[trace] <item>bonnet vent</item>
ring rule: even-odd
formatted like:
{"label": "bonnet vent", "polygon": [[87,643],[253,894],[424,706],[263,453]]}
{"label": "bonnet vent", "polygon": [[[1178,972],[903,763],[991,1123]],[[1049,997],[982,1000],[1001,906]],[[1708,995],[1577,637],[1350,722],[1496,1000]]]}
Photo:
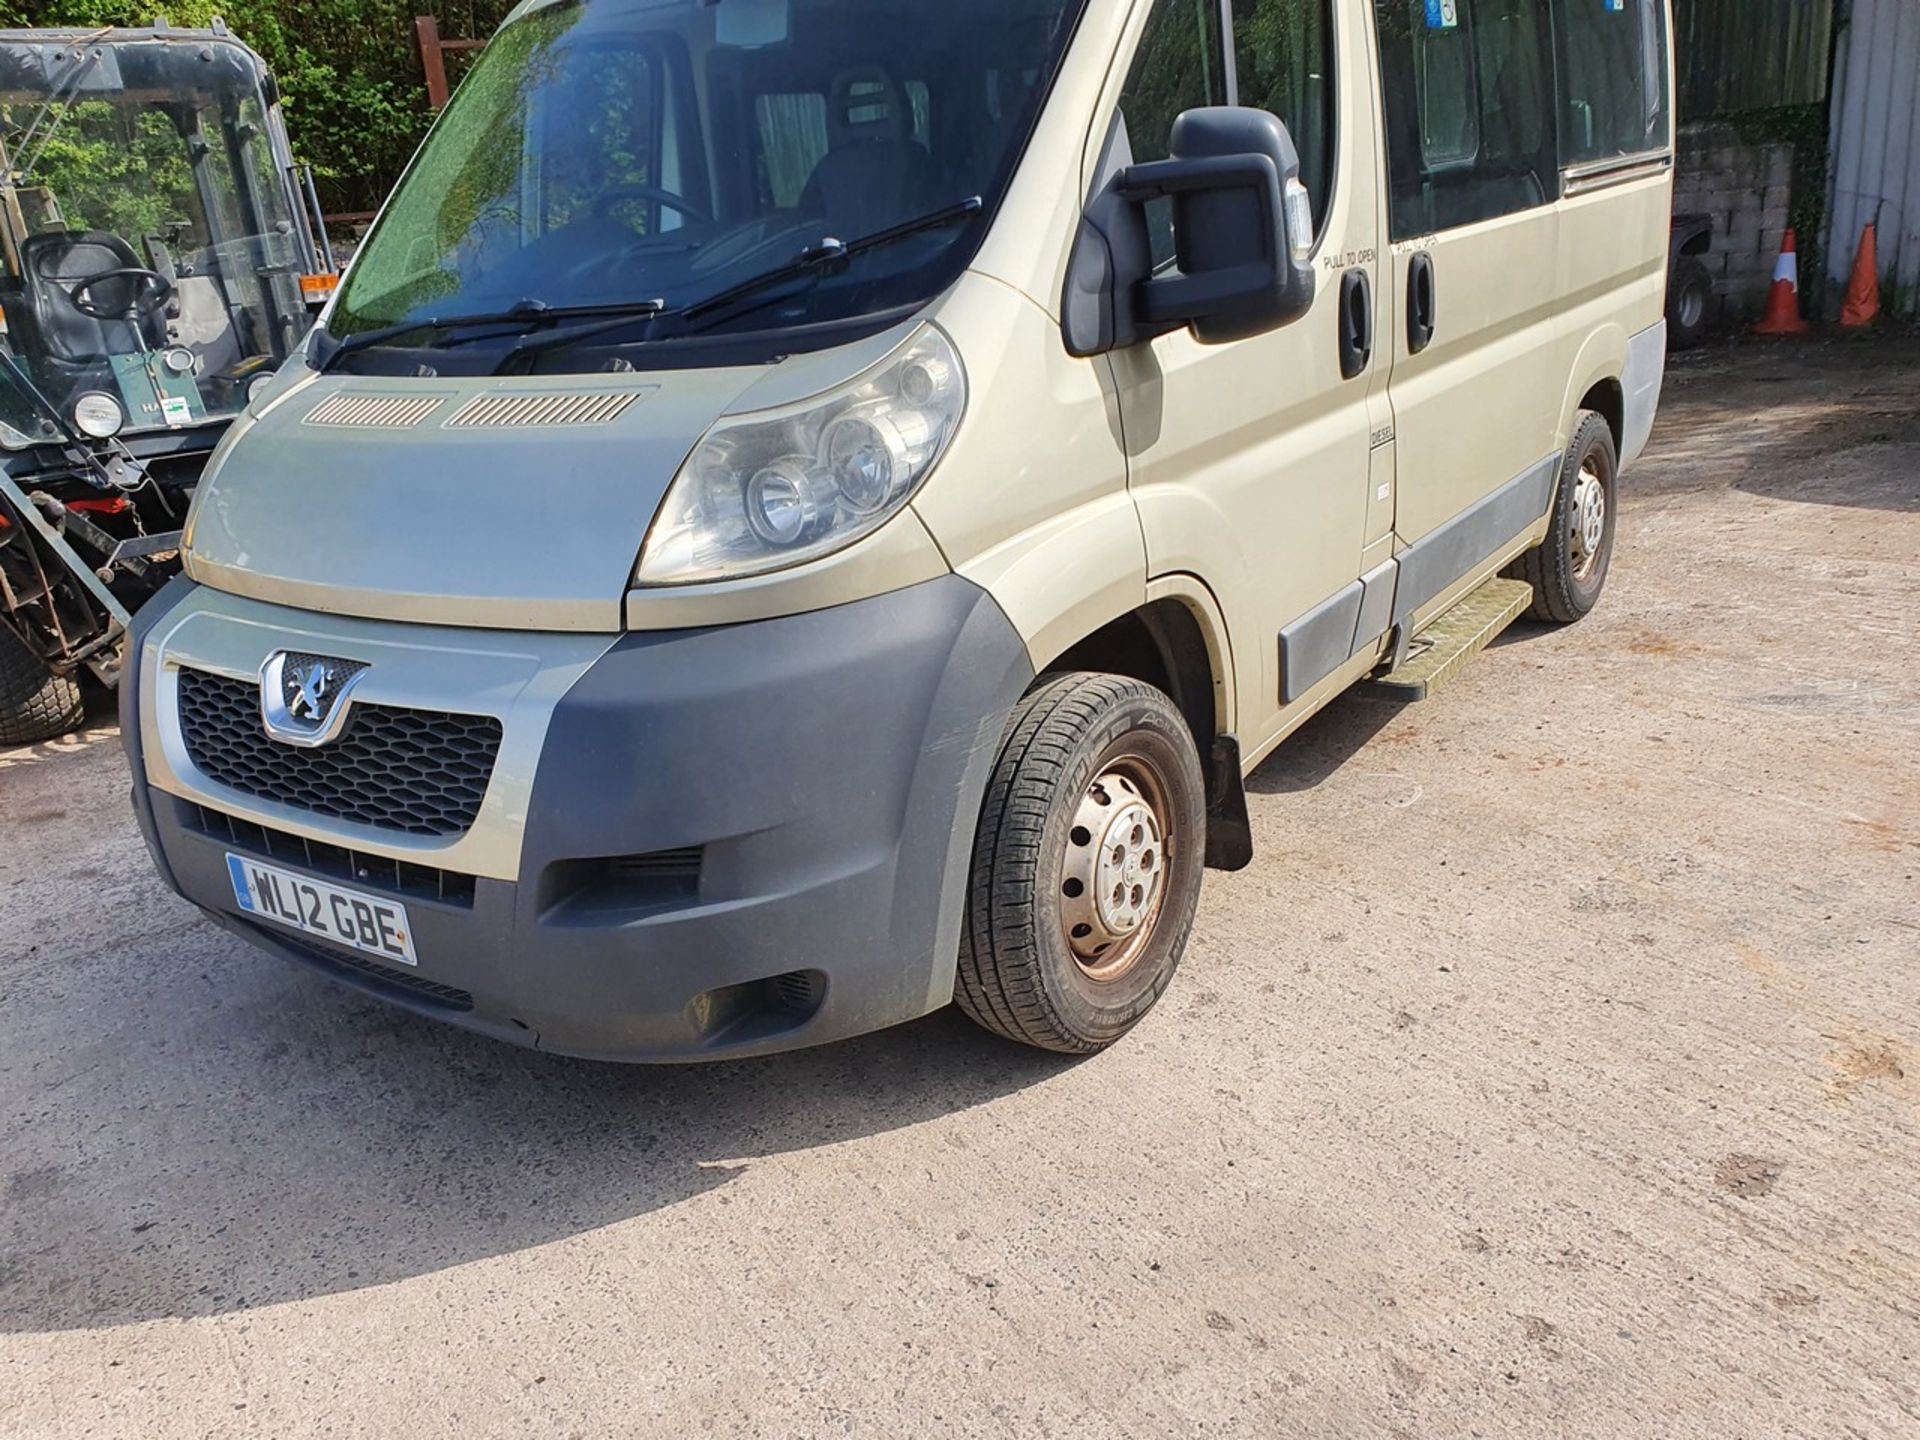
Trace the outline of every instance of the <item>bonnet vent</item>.
{"label": "bonnet vent", "polygon": [[642,393],[508,395],[479,396],[462,407],[446,424],[449,429],[601,426],[614,422],[642,397]]}
{"label": "bonnet vent", "polygon": [[305,423],[311,426],[343,428],[411,429],[419,425],[442,407],[445,402],[444,397],[401,397],[346,392],[333,396],[314,409],[306,418]]}

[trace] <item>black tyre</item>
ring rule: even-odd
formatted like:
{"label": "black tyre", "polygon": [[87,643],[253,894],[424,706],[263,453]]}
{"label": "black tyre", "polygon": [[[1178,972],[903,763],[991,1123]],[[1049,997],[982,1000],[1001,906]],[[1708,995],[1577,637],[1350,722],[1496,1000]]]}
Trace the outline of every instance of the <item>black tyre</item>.
{"label": "black tyre", "polygon": [[1014,1041],[1061,1053],[1090,1055],[1125,1036],[1156,1004],[1176,972],[1192,929],[1204,875],[1206,810],[1201,763],[1191,730],[1168,696],[1143,681],[1079,673],[1042,682],[1019,706],[989,788],[975,847],[967,928],[961,951],[956,999],[980,1025]]}
{"label": "black tyre", "polygon": [[1612,431],[1603,416],[1583,411],[1560,476],[1549,535],[1541,546],[1517,559],[1507,573],[1534,586],[1533,619],[1568,625],[1584,618],[1596,607],[1608,578],[1616,537],[1618,458]]}
{"label": "black tyre", "polygon": [[1712,277],[1704,264],[1695,256],[1683,256],[1674,262],[1670,278],[1667,311],[1669,349],[1674,350],[1693,349],[1704,343],[1712,316],[1715,294]]}
{"label": "black tyre", "polygon": [[10,746],[32,744],[60,737],[79,727],[84,720],[84,700],[79,685],[72,678],[55,676],[4,622],[0,622],[0,745]]}

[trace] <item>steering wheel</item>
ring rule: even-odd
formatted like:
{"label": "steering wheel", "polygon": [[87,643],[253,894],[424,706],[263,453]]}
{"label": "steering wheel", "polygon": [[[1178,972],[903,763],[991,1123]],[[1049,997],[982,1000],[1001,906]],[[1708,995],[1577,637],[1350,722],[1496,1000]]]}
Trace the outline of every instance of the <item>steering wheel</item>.
{"label": "steering wheel", "polygon": [[632,184],[614,188],[604,193],[595,200],[592,210],[593,219],[606,222],[615,206],[633,201],[649,201],[663,205],[689,219],[699,221],[711,221],[711,215],[688,201],[660,187],[646,184]]}
{"label": "steering wheel", "polygon": [[[174,282],[158,272],[138,267],[129,267],[102,272],[86,278],[71,286],[68,292],[71,304],[84,315],[100,321],[145,320],[171,302],[176,290]],[[96,287],[116,280],[130,285],[130,292],[124,305],[114,311],[87,297]]]}

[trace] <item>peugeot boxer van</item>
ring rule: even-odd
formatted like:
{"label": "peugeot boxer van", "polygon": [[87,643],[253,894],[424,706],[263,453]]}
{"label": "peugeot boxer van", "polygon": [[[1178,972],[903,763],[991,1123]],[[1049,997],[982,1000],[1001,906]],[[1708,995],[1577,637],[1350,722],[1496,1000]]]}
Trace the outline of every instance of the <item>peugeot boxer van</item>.
{"label": "peugeot boxer van", "polygon": [[1138,1023],[1175,978],[1207,871],[1252,860],[1243,779],[1330,699],[1363,680],[1419,697],[1520,613],[1573,623],[1599,601],[1614,548],[1619,472],[1646,444],[1662,382],[1672,148],[1666,0],[531,0],[513,13],[426,142],[304,349],[251,402],[200,485],[185,538],[186,573],[140,615],[124,726],[147,841],[177,891],[259,947],[415,1011],[549,1051],[631,1060],[731,1057],[835,1040],[959,1005],[1010,1039],[1074,1054],[1100,1050]]}

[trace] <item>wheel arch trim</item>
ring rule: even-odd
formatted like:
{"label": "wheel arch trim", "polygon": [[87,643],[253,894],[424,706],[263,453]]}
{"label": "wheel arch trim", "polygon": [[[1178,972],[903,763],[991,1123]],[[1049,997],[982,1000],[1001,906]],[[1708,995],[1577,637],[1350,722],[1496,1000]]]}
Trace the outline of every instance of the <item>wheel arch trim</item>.
{"label": "wheel arch trim", "polygon": [[1238,702],[1231,632],[1218,599],[1202,578],[1189,572],[1177,572],[1156,578],[1147,585],[1146,605],[1169,601],[1183,605],[1195,622],[1204,645],[1214,690],[1216,735],[1232,734],[1237,730]]}
{"label": "wheel arch trim", "polygon": [[[1598,386],[1609,385],[1619,387],[1624,402],[1626,387],[1623,381],[1628,365],[1629,337],[1621,325],[1609,323],[1598,327],[1587,337],[1571,369],[1556,436],[1557,445],[1563,451],[1569,446],[1578,424],[1578,417],[1587,399]],[[1615,439],[1621,441],[1625,415],[1615,415],[1608,418],[1616,426]]]}

